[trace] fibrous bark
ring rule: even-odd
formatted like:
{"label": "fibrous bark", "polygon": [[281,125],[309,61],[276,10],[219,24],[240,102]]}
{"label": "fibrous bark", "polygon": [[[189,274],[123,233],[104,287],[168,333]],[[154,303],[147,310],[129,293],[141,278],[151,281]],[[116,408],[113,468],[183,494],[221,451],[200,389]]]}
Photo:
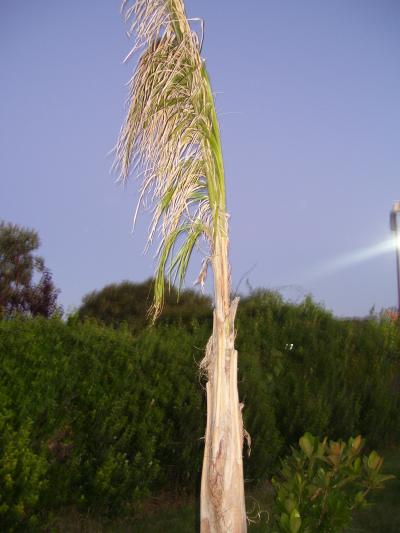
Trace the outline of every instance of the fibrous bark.
{"label": "fibrous bark", "polygon": [[215,305],[212,335],[207,343],[206,354],[202,365],[207,374],[207,420],[201,490],[201,533],[244,533],[247,529],[244,493],[242,449],[243,451],[243,426],[241,410],[243,406],[239,403],[237,381],[237,352],[234,347],[235,335],[234,322],[239,299],[229,300],[229,277],[227,257],[227,239],[222,239],[218,252],[213,261],[215,292]]}

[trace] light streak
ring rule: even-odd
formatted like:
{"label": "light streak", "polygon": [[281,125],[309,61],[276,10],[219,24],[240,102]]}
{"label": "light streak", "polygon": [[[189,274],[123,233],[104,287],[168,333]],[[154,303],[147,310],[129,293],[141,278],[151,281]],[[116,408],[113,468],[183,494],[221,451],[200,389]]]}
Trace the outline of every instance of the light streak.
{"label": "light streak", "polygon": [[329,275],[352,266],[372,259],[379,256],[389,253],[393,253],[398,246],[400,250],[400,234],[396,239],[392,238],[368,247],[358,249],[352,252],[340,256],[312,268],[307,273],[307,279],[312,280]]}

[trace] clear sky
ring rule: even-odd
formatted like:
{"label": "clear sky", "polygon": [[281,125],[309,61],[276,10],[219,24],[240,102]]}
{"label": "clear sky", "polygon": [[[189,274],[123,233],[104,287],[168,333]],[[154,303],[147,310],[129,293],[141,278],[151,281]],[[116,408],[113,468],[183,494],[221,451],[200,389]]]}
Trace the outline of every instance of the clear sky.
{"label": "clear sky", "polygon": [[[395,200],[400,200],[400,6],[399,0],[246,0],[191,0],[186,3],[189,16],[205,18],[205,43],[203,51],[216,95],[222,133],[231,226],[231,254],[233,286],[244,292],[248,286],[282,289],[284,296],[296,301],[308,293],[338,315],[366,315],[374,304],[377,309],[397,305],[394,250],[381,245],[390,238],[389,212]],[[116,0],[40,0],[30,1],[0,0],[0,219],[37,229],[43,243],[40,251],[53,273],[55,283],[61,290],[60,300],[66,309],[80,304],[83,294],[124,279],[141,281],[153,274],[153,255],[143,256],[148,218],[142,216],[133,235],[131,229],[137,195],[134,181],[126,189],[116,184],[110,169],[114,157],[108,153],[114,146],[122,123],[129,79],[135,63],[121,64],[131,46]],[[199,265],[196,257],[188,278],[188,286],[195,279]]]}

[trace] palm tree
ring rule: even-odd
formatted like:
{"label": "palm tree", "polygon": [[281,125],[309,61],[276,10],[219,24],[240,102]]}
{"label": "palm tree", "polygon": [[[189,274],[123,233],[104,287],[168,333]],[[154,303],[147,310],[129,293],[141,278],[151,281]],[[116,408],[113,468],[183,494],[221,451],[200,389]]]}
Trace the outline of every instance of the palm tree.
{"label": "palm tree", "polygon": [[205,241],[209,251],[202,264],[199,281],[202,285],[210,264],[214,281],[214,314],[213,329],[201,367],[207,379],[207,421],[201,490],[201,532],[243,532],[247,529],[244,496],[242,453],[244,431],[237,387],[237,353],[234,347],[235,332],[234,323],[238,299],[231,300],[230,268],[228,258],[228,219],[226,208],[224,170],[219,129],[211,86],[204,62],[200,55],[200,39],[190,26],[184,10],[183,0],[137,0],[132,4],[124,3],[125,16],[137,38],[132,53],[142,49],[135,72],[131,80],[129,109],[117,147],[117,157],[123,181],[132,173],[142,175],[140,203],[153,206],[153,217],[149,232],[149,244],[155,236],[159,236],[158,261],[155,276],[154,301],[151,311],[154,320],[162,310],[166,280],[182,286],[193,249],[200,240]]}

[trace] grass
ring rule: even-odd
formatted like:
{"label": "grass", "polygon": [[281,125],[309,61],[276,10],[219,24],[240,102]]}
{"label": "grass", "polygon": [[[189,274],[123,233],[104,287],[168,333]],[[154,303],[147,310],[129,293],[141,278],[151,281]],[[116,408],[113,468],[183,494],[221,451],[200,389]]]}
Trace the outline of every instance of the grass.
{"label": "grass", "polygon": [[[199,504],[197,499],[191,498],[183,500],[163,498],[159,499],[155,498],[146,503],[140,515],[134,518],[128,518],[118,521],[112,521],[97,520],[92,517],[84,516],[73,509],[68,509],[57,517],[50,526],[46,529],[46,533],[181,533],[197,533],[199,529]],[[247,499],[246,505],[249,518],[249,530],[254,533],[260,533],[269,531],[267,524],[270,510],[272,506],[272,492],[269,483],[255,489]]]}
{"label": "grass", "polygon": [[[50,533],[197,533],[199,529],[199,509],[197,500],[187,499],[183,501],[178,499],[164,499],[154,499],[148,502],[144,507],[140,517],[127,519],[119,522],[101,522],[78,514],[73,511],[67,512],[56,520],[52,527],[46,530]],[[385,460],[383,472],[395,475],[396,478],[387,482],[384,490],[370,494],[370,505],[355,515],[352,525],[344,533],[400,533],[400,449],[390,449],[383,453]],[[268,533],[272,530],[269,525],[269,514],[272,508],[273,496],[271,485],[267,482],[251,490],[246,503],[249,522],[249,532],[254,533]]]}

